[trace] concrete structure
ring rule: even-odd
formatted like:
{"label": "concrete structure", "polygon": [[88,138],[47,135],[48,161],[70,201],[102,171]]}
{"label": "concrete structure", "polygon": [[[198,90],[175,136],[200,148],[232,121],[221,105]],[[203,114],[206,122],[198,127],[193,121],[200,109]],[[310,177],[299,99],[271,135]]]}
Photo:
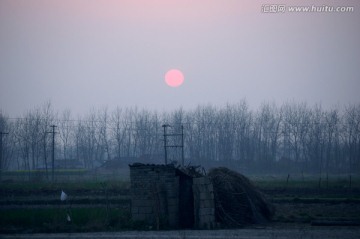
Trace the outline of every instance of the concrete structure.
{"label": "concrete structure", "polygon": [[215,215],[214,194],[213,185],[208,177],[202,177],[193,179],[193,184],[194,206],[195,228],[207,229],[211,229],[215,227],[214,222],[215,224]]}
{"label": "concrete structure", "polygon": [[131,207],[132,219],[135,221],[143,221],[156,229],[165,228],[212,228],[215,221],[214,198],[212,184],[208,178],[194,178],[172,165],[153,165],[136,163],[128,166],[130,166],[131,191],[132,203]]}

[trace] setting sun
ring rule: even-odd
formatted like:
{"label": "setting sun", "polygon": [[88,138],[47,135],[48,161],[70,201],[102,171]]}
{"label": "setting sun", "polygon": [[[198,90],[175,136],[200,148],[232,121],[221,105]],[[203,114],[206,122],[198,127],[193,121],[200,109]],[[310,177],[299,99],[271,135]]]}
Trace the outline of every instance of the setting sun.
{"label": "setting sun", "polygon": [[165,81],[168,86],[173,87],[178,87],[182,85],[184,81],[184,76],[182,72],[180,70],[176,69],[172,69],[168,71],[167,72],[165,75]]}

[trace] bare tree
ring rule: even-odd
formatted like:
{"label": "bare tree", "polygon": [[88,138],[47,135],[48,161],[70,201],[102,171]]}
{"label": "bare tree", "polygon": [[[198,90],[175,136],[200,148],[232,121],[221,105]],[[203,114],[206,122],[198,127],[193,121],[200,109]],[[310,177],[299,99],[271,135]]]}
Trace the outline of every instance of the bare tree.
{"label": "bare tree", "polygon": [[120,160],[120,159],[122,155],[123,146],[125,138],[124,129],[123,131],[122,124],[122,120],[123,122],[122,115],[122,108],[121,110],[118,106],[113,113],[111,115],[111,120],[110,124],[112,129],[111,132],[111,137],[114,139],[115,143],[115,149],[116,153],[115,154],[117,159]]}
{"label": "bare tree", "polygon": [[329,167],[331,167],[331,165],[335,166],[335,162],[336,162],[335,158],[338,151],[339,135],[339,126],[340,120],[339,113],[337,109],[333,109],[325,113],[324,120],[324,127],[326,140],[325,153],[326,155],[325,160],[326,177],[328,180],[329,171]]}
{"label": "bare tree", "polygon": [[345,110],[345,125],[344,134],[346,151],[347,153],[346,158],[348,162],[348,170],[350,174],[356,171],[358,172],[360,168],[360,164],[359,160],[360,154],[360,106],[350,105]]}
{"label": "bare tree", "polygon": [[48,179],[48,160],[47,162],[48,149],[47,145],[49,145],[47,134],[49,132],[49,128],[52,123],[53,125],[53,123],[55,119],[55,114],[52,108],[51,102],[47,102],[43,105],[42,109],[42,113],[41,117],[42,119],[41,130],[42,144],[43,162],[45,166],[46,172],[46,176]]}
{"label": "bare tree", "polygon": [[94,168],[98,162],[114,158],[151,156],[163,154],[163,134],[161,125],[165,123],[172,125],[172,129],[178,133],[180,126],[184,125],[184,156],[194,164],[209,166],[225,165],[250,171],[259,170],[268,172],[284,166],[280,164],[285,158],[288,163],[288,171],[306,171],[319,174],[335,172],[360,172],[360,105],[347,106],[343,111],[338,109],[324,110],[320,105],[310,108],[304,103],[287,102],[280,107],[270,103],[265,103],[256,111],[250,109],[247,103],[244,99],[236,104],[228,104],[222,108],[209,105],[201,105],[192,110],[177,109],[173,111],[159,114],[155,111],[141,110],[135,108],[117,109],[110,113],[107,108],[92,111],[74,121],[69,110],[65,110],[59,119],[49,102],[26,113],[18,119],[12,121],[0,114],[0,126],[10,132],[5,144],[6,165],[19,169],[33,170],[47,164],[50,147],[49,137],[45,137],[51,124],[58,125],[59,140],[57,144],[61,146],[61,154],[64,159],[75,158],[83,162],[86,168]]}
{"label": "bare tree", "polygon": [[13,146],[14,140],[13,133],[11,132],[13,128],[12,125],[8,119],[8,117],[4,116],[0,110],[0,134],[1,139],[0,156],[0,181],[2,176],[1,174],[9,168],[10,162],[11,159],[14,153],[15,148]]}
{"label": "bare tree", "polygon": [[61,139],[62,143],[63,158],[65,161],[65,166],[67,169],[67,160],[70,159],[69,149],[71,144],[71,140],[73,136],[73,132],[74,126],[75,128],[74,122],[71,118],[71,111],[69,109],[62,111],[62,116],[59,123],[58,122],[59,128],[58,126],[59,131],[59,135]]}
{"label": "bare tree", "polygon": [[106,155],[106,161],[107,160],[111,160],[111,156],[109,138],[108,134],[109,120],[109,116],[107,108],[103,108],[105,109],[99,111],[98,114],[99,114],[98,119],[99,124],[98,125],[98,147],[100,151],[99,153],[99,157],[101,161],[105,160],[104,158],[103,160],[104,155]]}
{"label": "bare tree", "polygon": [[261,163],[260,167],[264,169],[268,169],[274,166],[274,164],[277,158],[278,144],[281,132],[280,129],[280,125],[282,121],[282,111],[276,108],[275,104],[271,104],[267,103],[262,105],[259,112],[258,112],[256,124],[257,132],[258,132],[257,137],[258,144],[257,146],[259,154],[258,156]]}

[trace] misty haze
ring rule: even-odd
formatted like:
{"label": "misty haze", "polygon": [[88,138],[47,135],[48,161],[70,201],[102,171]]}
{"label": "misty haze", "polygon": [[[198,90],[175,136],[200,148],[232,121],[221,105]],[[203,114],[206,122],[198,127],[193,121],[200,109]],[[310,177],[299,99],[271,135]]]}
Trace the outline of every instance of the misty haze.
{"label": "misty haze", "polygon": [[356,238],[360,233],[360,84],[359,1],[330,1],[320,0],[265,2],[226,0],[184,0],[113,0],[101,1],[79,0],[0,0],[0,238],[49,238],[63,235],[46,233],[67,233],[68,238],[105,236],[116,238],[266,238],[287,238],[297,236],[303,238]]}

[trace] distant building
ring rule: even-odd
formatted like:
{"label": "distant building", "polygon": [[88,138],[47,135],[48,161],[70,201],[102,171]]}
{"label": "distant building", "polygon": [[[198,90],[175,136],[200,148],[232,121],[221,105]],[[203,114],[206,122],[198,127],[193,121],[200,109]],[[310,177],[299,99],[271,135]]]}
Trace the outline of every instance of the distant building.
{"label": "distant building", "polygon": [[101,164],[99,168],[101,168],[109,170],[113,170],[128,167],[128,165],[133,163],[136,162],[137,158],[135,157],[122,157],[120,158],[116,158],[111,160],[107,160]]}
{"label": "distant building", "polygon": [[[54,165],[55,169],[83,169],[84,167],[83,163],[79,160],[75,159],[59,159],[54,161]],[[51,169],[51,162],[49,162],[48,165],[49,168],[49,165]]]}
{"label": "distant building", "polygon": [[[54,160],[54,168],[57,169],[84,169],[84,165],[80,160],[74,159],[58,159]],[[40,170],[51,169],[52,167],[52,162],[50,159],[47,163],[47,168],[45,164],[41,164],[36,167],[36,170]]]}

